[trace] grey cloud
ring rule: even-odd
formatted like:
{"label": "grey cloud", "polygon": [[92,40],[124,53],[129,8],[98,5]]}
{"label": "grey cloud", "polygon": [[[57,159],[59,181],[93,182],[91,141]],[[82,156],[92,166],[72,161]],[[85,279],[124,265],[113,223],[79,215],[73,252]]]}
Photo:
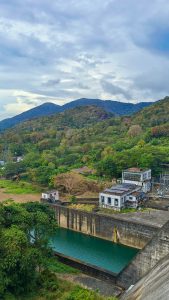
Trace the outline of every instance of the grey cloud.
{"label": "grey cloud", "polygon": [[[169,2],[165,0],[155,0],[154,2],[143,0],[139,2],[134,0],[96,0],[92,1],[86,0],[59,0],[55,1],[37,0],[0,0],[0,7],[1,14],[0,23],[0,102],[10,101],[14,103],[17,99],[13,92],[14,90],[27,92],[31,91],[46,97],[56,97],[60,102],[60,99],[72,100],[81,97],[99,97],[105,99],[108,93],[112,97],[117,95],[120,100],[130,100],[134,98],[145,101],[150,97],[156,99],[168,91],[168,55],[164,49],[160,49],[160,53],[156,53],[156,44],[153,44],[153,27],[156,33],[158,27],[167,28],[169,12]],[[8,90],[9,95],[4,98],[3,89]],[[165,58],[161,58],[165,51]],[[37,101],[45,101],[43,98]],[[28,102],[27,98],[19,98],[24,99]]]}
{"label": "grey cloud", "polygon": [[81,82],[77,83],[77,87],[84,90],[89,90],[89,86],[83,83],[79,83]]}
{"label": "grey cloud", "polygon": [[131,94],[126,90],[116,85],[104,80],[101,81],[102,88],[103,86],[104,91],[110,93],[112,95],[123,95],[127,100],[131,100],[132,98]]}
{"label": "grey cloud", "polygon": [[169,62],[167,63],[166,61],[166,64],[165,69],[163,65],[151,67],[153,68],[146,73],[143,73],[136,76],[133,81],[135,88],[137,88],[141,90],[149,90],[152,94],[152,92],[159,93],[163,93],[165,97],[165,93],[168,94],[169,94]]}
{"label": "grey cloud", "polygon": [[75,91],[63,89],[58,89],[58,88],[54,90],[40,90],[42,89],[31,90],[30,92],[34,93],[38,95],[42,95],[46,97],[46,98],[49,97],[49,98],[51,97],[57,99],[59,101],[63,99],[67,99],[67,100],[71,99],[72,100],[77,98],[81,96],[81,93],[79,91]]}
{"label": "grey cloud", "polygon": [[60,79],[52,79],[47,81],[43,83],[42,82],[42,86],[49,87],[55,87],[60,83]]}

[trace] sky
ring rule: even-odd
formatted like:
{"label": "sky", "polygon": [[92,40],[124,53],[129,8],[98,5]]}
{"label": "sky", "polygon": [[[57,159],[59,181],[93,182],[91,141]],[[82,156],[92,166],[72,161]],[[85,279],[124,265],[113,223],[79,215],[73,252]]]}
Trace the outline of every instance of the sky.
{"label": "sky", "polygon": [[135,103],[145,101],[154,101],[169,95],[169,0],[143,0],[139,1],[133,0],[75,0],[0,0],[0,119],[7,118],[46,102],[52,102],[60,105],[79,98],[90,98],[107,99]]}

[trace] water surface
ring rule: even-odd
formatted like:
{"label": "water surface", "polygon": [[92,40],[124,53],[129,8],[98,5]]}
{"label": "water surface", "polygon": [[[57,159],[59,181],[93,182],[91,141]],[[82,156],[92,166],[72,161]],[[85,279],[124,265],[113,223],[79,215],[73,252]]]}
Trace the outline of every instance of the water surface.
{"label": "water surface", "polygon": [[61,228],[56,229],[56,233],[52,239],[52,247],[54,250],[63,254],[90,264],[103,268],[107,270],[115,273],[119,273],[132,259],[136,255],[138,251],[137,249],[118,244],[113,243],[113,242],[91,236],[86,235],[79,232],[76,232],[72,230]]}

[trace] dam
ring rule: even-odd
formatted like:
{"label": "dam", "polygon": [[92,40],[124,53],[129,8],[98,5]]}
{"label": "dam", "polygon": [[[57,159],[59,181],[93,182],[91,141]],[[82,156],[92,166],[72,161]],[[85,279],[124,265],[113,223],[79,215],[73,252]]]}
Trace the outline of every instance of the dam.
{"label": "dam", "polygon": [[[83,257],[85,247],[83,246],[77,257],[77,254],[75,244],[71,252],[60,255],[59,253],[64,252],[63,249],[55,248],[56,254],[62,261],[74,266],[86,272],[90,272],[91,275],[109,280],[126,289],[137,282],[163,259],[169,252],[169,211],[154,210],[142,212],[122,214],[107,215],[102,213],[81,211],[76,209],[73,209],[63,205],[52,205],[58,225],[63,229],[70,230],[66,233],[75,232],[73,233],[83,234],[82,238],[83,239],[84,234],[87,239],[84,243],[85,245],[94,243],[95,253],[86,249],[87,256]],[[113,233],[116,228],[118,235],[118,244],[113,244],[114,238]],[[128,252],[129,248],[132,252],[134,248],[136,252],[128,256]],[[102,249],[100,256],[96,254],[98,249]],[[102,259],[106,259],[106,255],[109,259],[102,264]],[[83,242],[83,241],[79,241],[78,248]],[[88,257],[88,252],[91,252],[92,256]],[[96,240],[102,242],[97,244]],[[92,237],[94,242],[89,238]],[[65,235],[65,241],[67,238]]]}
{"label": "dam", "polygon": [[83,263],[91,265],[95,267],[103,269],[113,273],[117,274],[123,270],[135,256],[138,251],[138,249],[119,244],[114,243],[110,241],[88,235],[68,229],[64,228],[57,228],[56,232],[51,241],[52,248],[56,251],[64,255],[80,261]]}

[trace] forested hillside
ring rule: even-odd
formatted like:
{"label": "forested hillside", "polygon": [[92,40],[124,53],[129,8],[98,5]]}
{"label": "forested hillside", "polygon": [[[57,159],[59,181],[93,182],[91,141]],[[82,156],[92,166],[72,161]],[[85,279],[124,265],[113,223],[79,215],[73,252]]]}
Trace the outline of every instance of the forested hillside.
{"label": "forested hillside", "polygon": [[[159,174],[161,170],[161,163],[165,162],[169,162],[169,97],[162,100],[132,116],[120,117],[114,116],[97,107],[89,107],[77,108],[55,115],[41,118],[25,122],[12,129],[6,131],[0,135],[0,159],[5,159],[7,163],[3,172],[7,178],[19,173],[23,177],[34,182],[46,185],[53,183],[53,179],[57,174],[67,172],[78,167],[87,166],[95,171],[95,178],[110,178],[114,177],[118,178],[121,174],[122,169],[133,166],[148,167],[152,168],[154,177]],[[19,156],[21,155],[25,158],[19,163],[12,162],[14,156]]]}
{"label": "forested hillside", "polygon": [[133,119],[135,123],[138,123],[142,125],[152,127],[150,126],[155,126],[162,125],[168,122],[169,122],[169,97],[165,97],[164,99],[155,103],[150,107],[145,108],[143,109],[139,112],[134,115]]}

